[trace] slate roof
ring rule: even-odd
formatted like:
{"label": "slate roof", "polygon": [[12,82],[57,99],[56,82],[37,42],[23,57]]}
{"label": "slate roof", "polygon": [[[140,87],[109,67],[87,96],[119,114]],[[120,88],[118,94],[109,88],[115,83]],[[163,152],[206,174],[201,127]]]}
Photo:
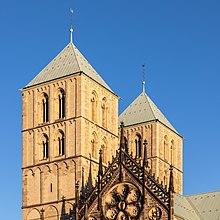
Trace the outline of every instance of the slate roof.
{"label": "slate roof", "polygon": [[91,78],[104,87],[112,92],[110,88],[101,77],[94,69],[89,63],[86,59],[75,46],[74,44],[70,42],[45,68],[30,82],[23,88],[26,88],[47,82],[56,79],[82,72]]}
{"label": "slate roof", "polygon": [[119,117],[119,122],[123,121],[125,126],[133,125],[145,122],[151,121],[158,120],[166,126],[170,128],[172,130],[177,133],[175,129],[158,108],[145,92],[142,92],[127,108],[123,111]]}
{"label": "slate roof", "polygon": [[215,220],[220,219],[220,191],[215,191],[217,192],[213,192],[198,194],[196,195],[184,196],[177,194],[175,194],[174,199],[174,209],[175,215],[180,217],[185,220],[208,220],[206,219]]}

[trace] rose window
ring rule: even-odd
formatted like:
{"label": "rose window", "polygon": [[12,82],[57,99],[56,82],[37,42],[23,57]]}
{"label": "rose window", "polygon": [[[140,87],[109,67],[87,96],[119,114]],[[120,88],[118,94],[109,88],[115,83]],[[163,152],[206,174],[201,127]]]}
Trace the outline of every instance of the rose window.
{"label": "rose window", "polygon": [[103,200],[103,206],[104,210],[103,211],[106,218],[106,219],[111,220],[120,220],[137,219],[140,213],[141,209],[141,193],[139,189],[135,186],[133,184],[127,183],[120,183],[111,188],[109,192],[106,195]]}

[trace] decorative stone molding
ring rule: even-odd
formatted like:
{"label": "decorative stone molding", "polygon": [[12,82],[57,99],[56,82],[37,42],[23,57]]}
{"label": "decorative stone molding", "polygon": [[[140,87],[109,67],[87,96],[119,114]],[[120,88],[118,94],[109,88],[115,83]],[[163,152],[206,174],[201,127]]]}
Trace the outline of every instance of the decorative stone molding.
{"label": "decorative stone molding", "polygon": [[162,212],[160,208],[158,207],[152,207],[150,210],[148,216],[149,214],[149,219],[152,220],[157,220],[161,219]]}
{"label": "decorative stone molding", "polygon": [[132,218],[138,218],[139,215],[141,210],[142,205],[141,202],[141,193],[139,189],[134,185],[130,183],[119,183],[111,188],[104,198],[103,201],[103,213],[107,220],[114,220],[119,219],[126,220]]}

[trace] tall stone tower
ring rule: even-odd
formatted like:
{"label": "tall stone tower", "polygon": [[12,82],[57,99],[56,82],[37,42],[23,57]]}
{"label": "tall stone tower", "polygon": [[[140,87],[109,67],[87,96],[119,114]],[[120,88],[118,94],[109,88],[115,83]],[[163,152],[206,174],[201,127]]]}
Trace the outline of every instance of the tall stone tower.
{"label": "tall stone tower", "polygon": [[169,169],[171,164],[173,166],[174,184],[174,190],[180,194],[182,194],[182,181],[183,177],[182,166],[182,145],[183,139],[179,133],[175,129],[145,92],[143,88],[143,92],[123,111],[119,117],[119,121],[123,121],[125,125],[125,137],[128,151],[133,153],[137,158],[143,158],[143,142],[146,138],[148,144],[147,149],[148,166],[159,180],[164,184],[168,186],[169,182]]}
{"label": "tall stone tower", "polygon": [[118,145],[118,98],[100,76],[93,68],[74,45],[71,41],[35,78],[22,89],[22,190],[22,220],[28,220],[39,219],[58,220],[61,214],[62,204],[62,197],[65,197],[66,205],[66,209],[71,208],[75,200],[75,192],[76,182],[79,181],[80,189],[84,187],[88,178],[93,181],[96,179],[98,164],[98,152],[102,147],[103,155],[103,163],[107,163],[115,152]]}

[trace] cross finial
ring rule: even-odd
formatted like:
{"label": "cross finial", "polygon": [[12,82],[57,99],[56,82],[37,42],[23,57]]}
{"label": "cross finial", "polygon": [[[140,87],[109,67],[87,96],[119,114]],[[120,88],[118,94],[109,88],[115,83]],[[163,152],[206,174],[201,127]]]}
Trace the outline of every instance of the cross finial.
{"label": "cross finial", "polygon": [[72,28],[73,24],[73,10],[74,9],[70,8],[70,43],[74,42],[73,41],[73,26]]}
{"label": "cross finial", "polygon": [[142,87],[142,91],[144,94],[145,90],[145,64],[142,64],[142,72],[143,76]]}

